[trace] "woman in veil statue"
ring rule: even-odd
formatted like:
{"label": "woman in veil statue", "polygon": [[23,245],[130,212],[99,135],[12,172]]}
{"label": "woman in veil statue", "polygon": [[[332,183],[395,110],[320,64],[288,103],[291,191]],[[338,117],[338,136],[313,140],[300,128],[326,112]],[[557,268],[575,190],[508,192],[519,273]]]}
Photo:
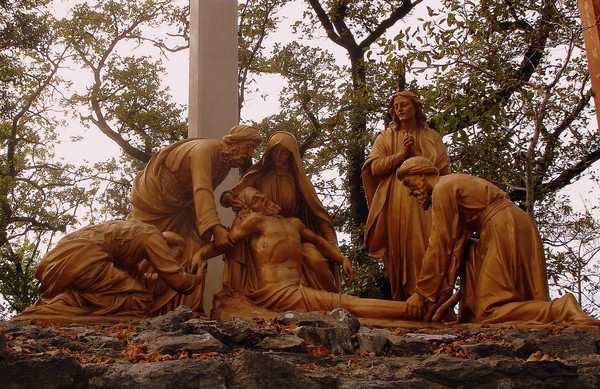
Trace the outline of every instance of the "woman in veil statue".
{"label": "woman in veil statue", "polygon": [[[221,199],[222,206],[237,208],[236,197],[241,190],[250,186],[256,188],[282,208],[280,214],[284,217],[297,217],[310,229],[337,247],[337,236],[331,220],[319,198],[303,166],[297,140],[290,132],[276,131],[269,139],[262,157],[255,165],[251,167],[234,188],[224,193]],[[306,284],[313,288],[339,293],[339,265],[326,259],[313,244],[303,243],[303,272]],[[235,248],[227,253],[225,260],[224,286],[233,291],[241,291],[253,288],[255,276],[248,260],[247,241],[237,243]],[[239,221],[235,220],[234,225]]]}

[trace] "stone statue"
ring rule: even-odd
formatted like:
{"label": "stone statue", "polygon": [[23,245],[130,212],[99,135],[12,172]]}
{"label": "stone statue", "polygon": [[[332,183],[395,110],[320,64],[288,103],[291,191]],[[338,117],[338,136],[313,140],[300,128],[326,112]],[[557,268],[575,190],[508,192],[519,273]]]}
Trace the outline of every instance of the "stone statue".
{"label": "stone statue", "polygon": [[[259,162],[250,168],[236,187],[224,193],[221,199],[222,206],[238,209],[241,205],[234,200],[241,190],[250,186],[258,189],[281,208],[280,214],[285,217],[297,217],[312,231],[337,247],[337,237],[331,219],[320,201],[310,180],[304,170],[296,138],[289,132],[279,131],[272,134],[266,146],[266,150]],[[339,266],[335,263],[327,260],[314,244],[306,242],[303,246],[303,273],[307,285],[313,288],[339,293]],[[241,292],[255,282],[254,276],[246,265],[249,255],[247,243],[244,239],[236,245],[235,249],[226,254],[226,260],[224,285],[232,290]],[[239,219],[233,222],[234,227]]]}
{"label": "stone statue", "polygon": [[423,210],[409,194],[407,189],[394,177],[395,170],[408,158],[414,156],[422,156],[430,160],[438,169],[441,175],[450,173],[449,158],[440,135],[428,126],[421,102],[416,94],[406,91],[394,93],[389,105],[389,112],[393,120],[389,128],[378,135],[371,152],[362,169],[362,176],[369,212],[364,235],[365,245],[370,256],[374,258],[382,258],[390,281],[393,300],[405,300],[413,293],[430,232],[431,219],[429,214]]}
{"label": "stone statue", "polygon": [[[541,238],[532,218],[507,198],[507,194],[486,180],[464,174],[452,174],[439,177],[439,169],[428,159],[420,156],[407,159],[397,171],[396,175],[425,210],[431,206],[432,231],[414,293],[408,300],[410,319],[421,318],[424,302],[435,302],[441,290],[455,282],[460,266],[466,267],[461,282],[462,299],[459,320],[465,322],[488,323],[503,323],[516,322],[536,324],[558,322],[578,324],[600,325],[600,321],[590,317],[583,312],[572,295],[568,294],[556,300],[548,301],[545,260]],[[465,255],[467,241],[473,233],[479,234],[479,241],[470,248],[469,255]]]}
{"label": "stone statue", "polygon": [[[243,124],[231,128],[228,134],[222,140],[193,138],[184,140],[169,146],[155,154],[134,180],[131,198],[132,210],[128,218],[142,221],[154,225],[161,231],[174,231],[182,236],[187,246],[184,257],[188,258],[213,237],[215,244],[220,251],[233,247],[225,227],[221,225],[216,208],[213,191],[227,176],[231,168],[240,167],[261,141],[261,137],[255,128]],[[162,307],[157,307],[159,313],[164,313],[173,309],[182,304],[189,306],[196,313],[202,313],[202,288],[198,288],[192,296],[177,296],[170,293],[162,298]]]}
{"label": "stone statue", "polygon": [[186,272],[181,264],[185,243],[180,236],[172,232],[162,232],[154,226],[134,220],[122,221],[112,221],[83,228],[67,235],[43,258],[36,272],[36,276],[41,282],[39,289],[40,295],[36,304],[17,316],[14,320],[29,320],[56,322],[69,322],[97,320],[124,320],[141,317],[149,317],[156,297],[161,295],[171,288],[181,293],[191,293],[203,280],[203,274],[196,275]]}
{"label": "stone statue", "polygon": [[[243,293],[252,303],[267,309],[282,311],[309,311],[332,310],[340,307],[346,309],[358,317],[373,318],[400,319],[406,318],[406,303],[397,301],[368,299],[315,289],[305,285],[302,271],[303,253],[302,241],[306,241],[315,245],[326,257],[342,266],[343,272],[348,278],[348,284],[353,281],[354,275],[352,267],[348,259],[339,253],[335,246],[305,226],[300,219],[279,216],[279,206],[265,197],[260,191],[252,187],[247,187],[238,194],[242,209],[237,213],[241,221],[230,229],[229,238],[235,242],[247,239],[250,256],[247,266],[252,267],[256,277],[256,282],[252,289],[247,289]],[[204,260],[219,255],[219,250],[213,245],[205,245],[199,253]]]}

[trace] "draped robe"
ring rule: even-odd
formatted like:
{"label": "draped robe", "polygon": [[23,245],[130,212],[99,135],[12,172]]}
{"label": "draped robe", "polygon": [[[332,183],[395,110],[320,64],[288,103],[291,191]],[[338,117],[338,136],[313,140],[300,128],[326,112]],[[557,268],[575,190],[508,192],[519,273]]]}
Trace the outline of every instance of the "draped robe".
{"label": "draped robe", "polygon": [[[572,295],[568,294],[558,299],[548,301],[548,293],[543,245],[538,231],[532,218],[508,199],[507,194],[486,180],[463,174],[453,174],[440,178],[433,190],[431,211],[432,215],[432,231],[415,291],[430,301],[435,301],[443,289],[454,282],[462,263],[465,267],[461,282],[462,298],[459,319],[466,322],[491,323],[524,322],[532,324],[558,322],[599,325],[600,322],[586,315],[580,308]],[[470,247],[468,256],[466,241],[474,233],[478,233],[480,239]]]}
{"label": "draped robe", "polygon": [[[41,282],[39,289],[40,297],[34,306],[29,308],[16,318],[20,320],[33,319],[56,321],[106,320],[123,320],[133,317],[148,317],[156,295],[162,294],[168,289],[173,289],[183,293],[191,293],[200,282],[200,277],[185,272],[181,264],[174,256],[161,233],[156,227],[137,221],[112,221],[98,225],[86,227],[62,238],[57,244],[42,260],[36,272],[36,276]],[[139,265],[145,260],[153,267],[156,278],[140,271]]]}
{"label": "draped robe", "polygon": [[[272,201],[281,207],[280,214],[285,217],[297,217],[310,229],[337,247],[337,237],[332,221],[318,197],[314,188],[304,169],[296,139],[290,132],[278,131],[271,136],[268,142],[264,153],[260,161],[248,170],[236,187],[232,189],[232,193],[238,193],[243,189],[250,186],[256,188]],[[316,289],[334,292],[339,292],[339,269],[338,265],[326,259],[312,243],[303,243],[303,272],[306,285]],[[240,292],[254,288],[255,276],[247,246],[248,242],[244,240],[236,245],[235,249],[226,255],[224,285],[232,290]],[[269,158],[270,151],[276,145],[280,145],[291,152],[290,161],[291,166],[289,174],[278,175]],[[233,226],[239,223],[239,219],[235,218]]]}
{"label": "draped robe", "polygon": [[[431,219],[429,213],[422,208],[414,198],[410,196],[407,188],[395,176],[395,172],[398,167],[393,165],[391,155],[404,151],[403,133],[395,128],[390,128],[378,135],[371,152],[362,169],[362,176],[369,212],[364,235],[365,245],[371,258],[382,258],[389,278],[394,300],[405,300],[413,293],[416,280],[419,275],[421,260],[425,252],[430,231]],[[415,140],[423,156],[432,161],[442,175],[450,173],[449,159],[440,134],[426,126],[415,132]]]}
{"label": "draped robe", "polygon": [[[174,231],[183,237],[187,246],[183,257],[191,258],[194,253],[210,240],[212,227],[220,223],[214,200],[214,190],[225,178],[231,169],[219,159],[219,148],[222,140],[193,138],[184,140],[167,147],[152,156],[145,169],[138,174],[133,183],[131,199],[132,210],[128,218],[142,221],[154,225],[162,231]],[[177,295],[170,291],[161,299],[155,303],[154,314],[164,313],[173,309],[182,304],[189,306],[195,313],[202,313],[202,295],[203,287],[198,287],[191,296]]]}

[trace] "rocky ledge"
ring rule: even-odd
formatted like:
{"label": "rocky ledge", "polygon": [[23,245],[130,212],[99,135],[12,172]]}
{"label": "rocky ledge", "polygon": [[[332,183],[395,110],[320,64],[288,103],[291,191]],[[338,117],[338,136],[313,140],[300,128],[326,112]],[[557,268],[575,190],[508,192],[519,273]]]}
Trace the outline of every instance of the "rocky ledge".
{"label": "rocky ledge", "polygon": [[270,320],[252,320],[234,319],[224,322],[194,319],[189,309],[182,307],[166,315],[139,322],[93,324],[62,326],[43,326],[20,322],[0,322],[0,381],[3,388],[280,388],[477,388],[600,388],[600,330],[551,326],[531,328],[517,328],[513,326],[472,326],[458,325],[421,328],[401,326],[382,328],[363,325],[347,311],[339,309],[328,314],[285,312]]}

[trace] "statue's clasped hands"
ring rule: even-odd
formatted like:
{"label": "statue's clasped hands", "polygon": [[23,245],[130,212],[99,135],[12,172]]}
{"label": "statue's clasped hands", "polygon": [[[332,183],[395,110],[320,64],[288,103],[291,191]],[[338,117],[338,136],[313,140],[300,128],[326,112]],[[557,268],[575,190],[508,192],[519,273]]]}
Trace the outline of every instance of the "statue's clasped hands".
{"label": "statue's clasped hands", "polygon": [[422,152],[420,147],[417,143],[414,135],[408,132],[406,132],[403,139],[403,146],[404,144],[406,150],[404,154],[405,154],[405,159],[413,156],[417,156],[422,155]]}
{"label": "statue's clasped hands", "polygon": [[407,132],[404,136],[403,143],[405,147],[409,148],[415,145],[416,143],[415,137],[411,134]]}

